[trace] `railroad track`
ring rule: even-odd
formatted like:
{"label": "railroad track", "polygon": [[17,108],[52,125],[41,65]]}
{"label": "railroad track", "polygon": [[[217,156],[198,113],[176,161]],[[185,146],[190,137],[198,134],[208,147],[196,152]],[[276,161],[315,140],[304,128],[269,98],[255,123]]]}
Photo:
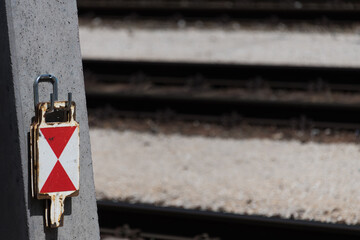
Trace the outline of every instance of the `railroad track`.
{"label": "railroad track", "polygon": [[262,19],[266,20],[270,19],[274,20],[278,19],[283,20],[303,20],[307,21],[311,20],[319,20],[323,22],[330,21],[341,21],[339,22],[359,20],[360,3],[355,0],[340,1],[328,0],[313,1],[315,0],[280,1],[272,0],[273,1],[261,0],[254,1],[248,0],[230,0],[226,1],[214,0],[202,0],[198,1],[184,0],[151,0],[147,1],[139,0],[135,1],[127,0],[78,0],[79,16],[85,16],[91,14],[98,16],[107,17],[131,16],[141,18],[161,19],[168,18],[198,19],[237,20],[257,20]]}
{"label": "railroad track", "polygon": [[360,69],[354,68],[328,67],[320,67],[310,66],[306,67],[298,66],[270,65],[233,64],[203,63],[165,62],[133,61],[84,60],[84,71],[88,78],[94,78],[94,80],[109,83],[127,83],[131,84],[142,83],[150,83],[157,86],[181,86],[223,88],[245,88],[254,90],[263,88],[296,90],[321,92],[321,91],[344,92],[360,92]]}
{"label": "railroad track", "polygon": [[98,201],[98,206],[99,222],[102,235],[109,235],[132,239],[149,239],[158,240],[162,239],[173,240],[183,240],[198,239],[209,240],[240,239],[250,236],[255,239],[292,239],[295,237],[310,239],[358,239],[360,236],[360,228],[357,226],[350,226],[342,224],[335,224],[323,223],[312,221],[304,221],[288,219],[272,218],[257,216],[240,215],[225,213],[195,210],[188,210],[180,208],[166,207],[159,207],[152,205],[134,204],[105,201]]}
{"label": "railroad track", "polygon": [[[110,106],[125,116],[140,118],[155,118],[166,121],[177,120],[196,120],[220,123],[226,125],[234,125],[244,122],[252,124],[285,126],[298,129],[321,128],[360,129],[360,110],[359,83],[357,79],[360,73],[359,69],[329,68],[231,65],[139,62],[117,62],[85,60],[84,67],[88,107],[92,109]],[[309,91],[315,91],[313,97],[324,91],[326,96],[342,91],[344,100],[351,94],[352,101],[327,101],[326,98],[316,101],[309,101],[307,95]],[[257,88],[274,89],[281,92],[288,91],[287,98],[280,98],[274,99],[272,94],[257,96]],[[291,97],[294,91],[300,99]]]}

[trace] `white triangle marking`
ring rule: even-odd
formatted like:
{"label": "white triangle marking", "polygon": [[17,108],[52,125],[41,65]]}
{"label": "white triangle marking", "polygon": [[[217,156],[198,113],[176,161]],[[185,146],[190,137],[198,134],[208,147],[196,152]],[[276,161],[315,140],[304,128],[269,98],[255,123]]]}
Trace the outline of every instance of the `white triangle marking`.
{"label": "white triangle marking", "polygon": [[39,152],[38,151],[39,160],[38,173],[39,171],[38,182],[38,190],[42,189],[42,188],[54,167],[58,159],[57,158],[40,129],[39,134],[38,146]]}
{"label": "white triangle marking", "polygon": [[79,128],[77,127],[73,133],[67,144],[64,149],[59,159],[59,160],[70,179],[74,185],[76,189],[79,189],[79,167],[78,169],[79,163],[79,132]]}

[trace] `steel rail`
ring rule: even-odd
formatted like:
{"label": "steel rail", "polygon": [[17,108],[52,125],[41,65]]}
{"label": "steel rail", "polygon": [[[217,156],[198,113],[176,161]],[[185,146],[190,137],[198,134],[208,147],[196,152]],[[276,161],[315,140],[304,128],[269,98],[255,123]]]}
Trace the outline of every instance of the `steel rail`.
{"label": "steel rail", "polygon": [[111,8],[115,7],[122,8],[132,8],[136,9],[155,8],[191,9],[195,8],[208,9],[216,8],[233,9],[252,9],[256,10],[277,9],[282,9],[287,10],[292,9],[303,10],[301,9],[312,10],[331,10],[335,9],[346,10],[360,9],[360,3],[356,0],[347,0],[343,1],[331,0],[299,0],[295,1],[281,0],[198,0],[196,1],[190,0],[120,0],[78,0],[78,7],[98,7]]}
{"label": "steel rail", "polygon": [[98,206],[99,224],[102,229],[113,229],[126,224],[133,228],[139,229],[143,232],[152,233],[152,236],[163,235],[181,236],[181,239],[188,239],[206,233],[210,239],[241,239],[245,236],[257,237],[261,238],[292,239],[295,237],[311,239],[358,239],[360,236],[360,227],[341,224],[324,223],[313,221],[308,221],[289,219],[283,219],[275,217],[268,217],[245,215],[217,212],[197,210],[193,210],[171,207],[160,207],[148,204],[132,204],[120,202],[104,201],[98,201]]}
{"label": "steel rail", "polygon": [[230,98],[206,98],[168,95],[164,96],[133,94],[114,94],[90,92],[88,91],[86,95],[89,109],[111,107],[117,110],[119,114],[126,117],[147,118],[154,118],[165,121],[176,120],[193,121],[197,120],[231,126],[245,122],[250,124],[265,125],[275,125],[289,127],[296,129],[327,128],[353,130],[360,129],[360,105],[350,104],[331,104],[292,102],[246,100],[242,99],[234,100]]}
{"label": "steel rail", "polygon": [[85,60],[83,61],[85,76],[103,82],[141,83],[146,82],[154,85],[179,86],[193,86],[195,87],[204,85],[217,88],[234,87],[252,89],[268,88],[273,89],[284,89],[308,91],[333,91],[360,92],[360,68],[332,67],[302,66],[270,65],[261,65],[217,63],[196,63],[172,62],[126,61]]}
{"label": "steel rail", "polygon": [[139,17],[157,19],[172,17],[175,15],[187,19],[216,19],[218,18],[235,20],[262,19],[301,20],[323,20],[325,19],[333,21],[352,21],[360,19],[359,15],[360,9],[360,2],[352,0],[343,2],[327,0],[323,1],[310,1],[306,0],[292,1],[222,1],[215,0],[211,1],[158,1],[160,0],[141,1],[93,0],[78,0],[79,16],[91,13],[101,17],[112,16],[126,16],[133,13]]}

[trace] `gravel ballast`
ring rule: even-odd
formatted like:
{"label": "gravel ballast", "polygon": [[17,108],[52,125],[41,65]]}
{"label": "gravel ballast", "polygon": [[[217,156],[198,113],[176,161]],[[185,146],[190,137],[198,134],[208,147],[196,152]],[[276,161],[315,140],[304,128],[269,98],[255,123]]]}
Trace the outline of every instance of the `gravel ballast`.
{"label": "gravel ballast", "polygon": [[96,190],[98,199],[106,199],[123,200],[131,202],[152,203],[165,206],[177,206],[187,208],[196,208],[237,213],[321,221],[354,224],[360,223],[360,176],[359,147],[352,143],[341,143],[323,144],[310,142],[306,143],[295,141],[278,141],[266,139],[254,139],[240,140],[191,136],[154,134],[94,128],[90,131],[92,146]]}
{"label": "gravel ballast", "polygon": [[339,66],[360,67],[360,36],[357,31],[351,32],[310,32],[271,30],[265,31],[259,30],[239,29],[235,30],[182,28],[174,29],[152,29],[129,27],[114,27],[85,25],[80,28],[80,38],[83,57],[88,59],[92,58],[97,59],[162,61],[208,62],[259,64],[311,65],[322,66]]}

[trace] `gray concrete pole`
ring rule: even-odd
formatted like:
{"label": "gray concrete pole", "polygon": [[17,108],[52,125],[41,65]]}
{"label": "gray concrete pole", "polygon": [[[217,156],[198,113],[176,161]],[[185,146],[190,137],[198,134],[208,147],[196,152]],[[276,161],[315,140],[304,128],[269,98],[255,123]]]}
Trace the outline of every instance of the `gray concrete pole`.
{"label": "gray concrete pole", "polygon": [[[99,232],[90,146],[80,48],[79,43],[77,9],[75,0],[0,0],[0,7],[0,239],[99,239]],[[34,115],[33,94],[32,86],[37,75],[47,73],[52,74],[59,78],[59,100],[66,100],[68,91],[73,93],[73,100],[77,105],[76,119],[80,124],[80,196],[65,200],[65,207],[64,226],[57,229],[44,228],[44,201],[32,199],[30,188],[29,148],[28,136],[31,122]],[[49,101],[49,94],[52,90],[51,86],[44,83],[39,88],[40,101]]]}

